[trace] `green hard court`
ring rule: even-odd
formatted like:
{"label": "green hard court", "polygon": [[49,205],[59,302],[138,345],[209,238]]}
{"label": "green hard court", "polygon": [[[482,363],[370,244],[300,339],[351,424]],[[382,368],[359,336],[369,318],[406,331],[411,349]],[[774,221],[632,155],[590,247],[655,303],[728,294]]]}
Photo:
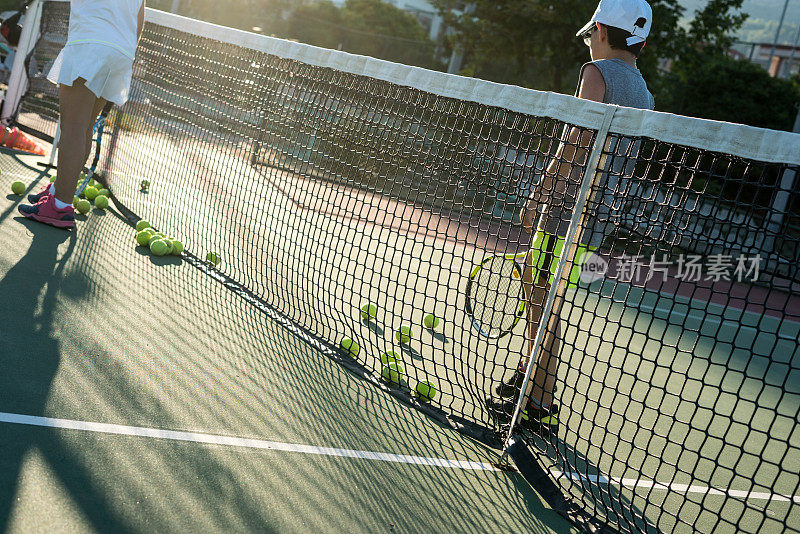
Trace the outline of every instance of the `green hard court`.
{"label": "green hard court", "polygon": [[129,531],[420,532],[424,531],[495,532],[568,532],[572,527],[545,504],[520,475],[494,468],[500,453],[445,427],[342,368],[314,346],[223,287],[217,280],[177,257],[156,258],[135,247],[134,230],[114,207],[79,217],[77,231],[65,232],[25,220],[15,211],[22,198],[11,194],[10,183],[21,179],[28,187],[25,194],[38,191],[46,181],[36,158],[4,152],[0,156],[0,292],[5,302],[0,310],[0,421],[0,528],[6,531]]}

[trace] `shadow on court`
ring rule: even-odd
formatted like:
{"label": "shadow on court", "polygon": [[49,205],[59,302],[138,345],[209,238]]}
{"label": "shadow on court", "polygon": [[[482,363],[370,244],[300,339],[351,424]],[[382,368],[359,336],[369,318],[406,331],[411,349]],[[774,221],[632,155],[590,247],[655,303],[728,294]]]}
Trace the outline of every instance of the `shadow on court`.
{"label": "shadow on court", "polygon": [[[74,233],[58,231],[13,216],[0,218],[0,293],[7,301],[1,312],[0,412],[140,427],[168,429],[346,449],[489,463],[497,460],[497,453],[451,431],[353,375],[198,270],[177,258],[159,262],[134,245],[134,232],[113,209],[102,215],[92,212]],[[229,531],[412,532],[435,528],[445,531],[494,531],[563,532],[570,527],[543,503],[520,476],[499,471],[476,471],[185,442],[143,437],[0,423],[0,520],[5,530],[40,530],[48,527],[100,531]],[[13,214],[17,205],[7,200],[0,213]],[[11,185],[4,169],[0,187]]]}

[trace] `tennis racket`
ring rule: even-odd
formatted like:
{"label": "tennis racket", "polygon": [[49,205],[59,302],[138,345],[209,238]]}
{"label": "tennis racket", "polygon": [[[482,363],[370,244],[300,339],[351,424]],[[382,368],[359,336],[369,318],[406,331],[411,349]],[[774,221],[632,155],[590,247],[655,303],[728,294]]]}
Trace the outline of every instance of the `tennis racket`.
{"label": "tennis racket", "polygon": [[[509,334],[526,314],[528,304],[524,289],[524,272],[526,257],[530,254],[530,262],[536,270],[534,284],[539,287],[549,288],[557,266],[556,260],[561,254],[565,245],[564,239],[544,232],[544,219],[546,206],[544,206],[537,222],[537,229],[529,251],[512,254],[502,254],[486,256],[470,273],[466,289],[466,311],[474,327],[482,336],[492,339],[497,339]],[[580,277],[582,265],[590,259],[596,248],[583,244],[577,246],[576,256],[567,287],[577,287]]]}
{"label": "tennis racket", "polygon": [[[523,280],[526,257],[529,251],[513,254],[500,254],[488,256],[471,270],[467,283],[465,309],[474,327],[482,336],[492,339],[498,339],[510,333],[526,314],[527,304]],[[547,239],[543,257],[541,258],[538,284],[543,276],[548,277],[555,247],[555,239]],[[543,228],[546,206],[544,206],[538,220],[536,233],[531,250],[535,252],[542,243]]]}

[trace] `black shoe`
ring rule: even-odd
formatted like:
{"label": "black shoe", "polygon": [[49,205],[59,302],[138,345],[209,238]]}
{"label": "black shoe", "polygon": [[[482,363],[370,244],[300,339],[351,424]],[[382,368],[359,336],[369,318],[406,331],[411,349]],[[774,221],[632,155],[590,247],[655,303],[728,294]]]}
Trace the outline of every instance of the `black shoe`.
{"label": "black shoe", "polygon": [[[495,389],[497,395],[502,398],[516,398],[520,391],[525,375],[524,371],[517,369],[512,376],[512,377],[498,385]],[[554,385],[552,393],[555,394],[558,388]]]}
{"label": "black shoe", "polygon": [[[559,424],[558,417],[559,408],[558,405],[552,405],[546,409],[540,408],[528,403],[522,412],[519,419],[519,426],[539,435],[544,436],[557,433]],[[500,425],[505,425],[509,423],[513,414],[515,407],[515,402],[501,399],[497,400],[489,398],[486,402],[487,408],[493,419]]]}
{"label": "black shoe", "polygon": [[521,388],[525,375],[525,374],[517,368],[510,379],[504,381],[495,388],[495,393],[502,398],[513,398],[517,396]]}

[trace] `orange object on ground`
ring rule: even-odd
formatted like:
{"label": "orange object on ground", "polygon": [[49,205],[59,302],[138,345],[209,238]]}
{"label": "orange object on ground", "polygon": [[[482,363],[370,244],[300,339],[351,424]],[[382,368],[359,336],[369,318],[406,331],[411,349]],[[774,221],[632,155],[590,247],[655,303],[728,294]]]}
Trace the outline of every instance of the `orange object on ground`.
{"label": "orange object on ground", "polygon": [[22,132],[16,127],[10,128],[5,126],[0,133],[0,144],[4,147],[43,156],[45,153],[44,149],[38,145],[35,141]]}

